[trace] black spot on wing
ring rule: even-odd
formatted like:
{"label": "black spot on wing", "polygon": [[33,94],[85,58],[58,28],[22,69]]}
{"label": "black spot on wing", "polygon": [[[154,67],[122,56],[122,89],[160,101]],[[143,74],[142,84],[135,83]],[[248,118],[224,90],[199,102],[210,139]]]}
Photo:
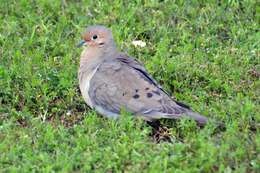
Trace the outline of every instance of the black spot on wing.
{"label": "black spot on wing", "polygon": [[138,99],[140,96],[137,94],[136,93],[133,97],[134,99]]}
{"label": "black spot on wing", "polygon": [[148,92],[147,95],[148,98],[150,98],[154,95],[152,93]]}

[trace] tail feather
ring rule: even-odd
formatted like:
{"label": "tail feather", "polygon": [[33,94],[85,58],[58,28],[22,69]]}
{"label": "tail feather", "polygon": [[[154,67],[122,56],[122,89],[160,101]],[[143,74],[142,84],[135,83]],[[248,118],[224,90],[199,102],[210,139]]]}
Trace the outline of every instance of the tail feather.
{"label": "tail feather", "polygon": [[201,125],[203,125],[207,123],[208,119],[202,115],[201,115],[198,113],[192,111],[190,107],[190,106],[187,105],[181,102],[175,101],[175,102],[179,107],[181,110],[185,109],[185,114],[189,117],[195,120]]}
{"label": "tail feather", "polygon": [[189,109],[186,113],[187,116],[195,120],[201,125],[203,125],[207,123],[208,119],[204,116],[203,116],[198,113],[194,112],[190,110]]}

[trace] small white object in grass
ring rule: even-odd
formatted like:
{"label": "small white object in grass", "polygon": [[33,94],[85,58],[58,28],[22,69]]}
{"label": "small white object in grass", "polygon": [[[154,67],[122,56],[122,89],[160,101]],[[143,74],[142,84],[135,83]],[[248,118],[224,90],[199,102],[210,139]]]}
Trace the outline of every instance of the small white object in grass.
{"label": "small white object in grass", "polygon": [[70,116],[72,113],[70,109],[66,114],[68,116]]}
{"label": "small white object in grass", "polygon": [[146,45],[146,43],[141,40],[135,40],[131,42],[133,43],[132,44],[136,47],[139,47],[137,46],[141,47],[145,47]]}

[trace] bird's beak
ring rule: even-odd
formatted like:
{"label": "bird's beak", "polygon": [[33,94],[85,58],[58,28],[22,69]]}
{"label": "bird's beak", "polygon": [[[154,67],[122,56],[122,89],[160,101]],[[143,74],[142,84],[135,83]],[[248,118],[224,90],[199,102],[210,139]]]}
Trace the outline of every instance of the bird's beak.
{"label": "bird's beak", "polygon": [[78,48],[84,46],[82,45],[86,45],[86,41],[85,40],[81,40],[77,46]]}

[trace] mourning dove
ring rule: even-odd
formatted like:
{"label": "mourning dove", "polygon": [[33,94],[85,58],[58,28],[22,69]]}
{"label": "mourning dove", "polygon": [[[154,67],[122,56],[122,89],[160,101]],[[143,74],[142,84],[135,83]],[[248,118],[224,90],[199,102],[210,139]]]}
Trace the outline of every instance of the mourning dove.
{"label": "mourning dove", "polygon": [[199,114],[192,111],[190,107],[171,98],[163,89],[148,73],[142,64],[133,58],[118,51],[113,38],[111,30],[103,26],[89,26],[83,35],[83,39],[78,46],[84,46],[84,50],[81,54],[80,62],[80,66],[78,74],[80,90],[85,101],[90,107],[94,109],[103,116],[116,118],[120,116],[120,110],[123,109],[131,113],[135,116],[140,117],[148,121],[164,118],[173,119],[178,119],[185,116],[195,119],[200,124],[204,124],[207,122],[207,118]]}

